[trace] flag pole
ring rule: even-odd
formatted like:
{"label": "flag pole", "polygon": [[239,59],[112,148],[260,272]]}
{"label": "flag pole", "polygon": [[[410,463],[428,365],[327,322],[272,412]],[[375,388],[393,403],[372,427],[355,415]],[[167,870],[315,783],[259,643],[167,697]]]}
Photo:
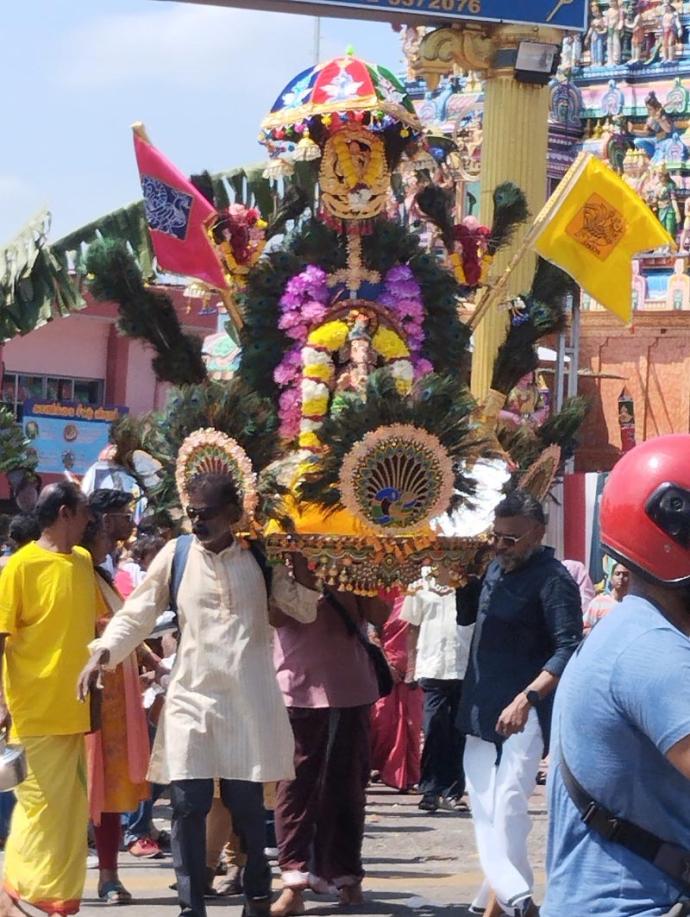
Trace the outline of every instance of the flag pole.
{"label": "flag pole", "polygon": [[489,310],[500,302],[510,277],[512,273],[525,255],[550,219],[560,206],[574,184],[579,178],[591,154],[580,152],[564,176],[556,190],[542,208],[517,248],[513,257],[502,274],[495,283],[484,288],[469,322],[469,326],[471,330],[475,329]]}
{"label": "flag pole", "polygon": [[144,123],[140,121],[136,121],[131,125],[131,129],[135,135],[148,145],[151,145],[151,142],[146,130]]}
{"label": "flag pole", "polygon": [[236,329],[238,333],[243,329],[244,323],[234,298],[233,292],[230,288],[218,291],[227,314]]}

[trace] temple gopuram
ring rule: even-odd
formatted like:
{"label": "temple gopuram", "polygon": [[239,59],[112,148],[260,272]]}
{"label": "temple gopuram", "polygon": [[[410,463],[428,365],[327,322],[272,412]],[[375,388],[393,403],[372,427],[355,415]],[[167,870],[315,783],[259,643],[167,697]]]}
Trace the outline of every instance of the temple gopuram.
{"label": "temple gopuram", "polygon": [[[665,433],[690,431],[690,261],[690,3],[679,0],[611,0],[591,3],[587,31],[564,37],[559,68],[550,85],[548,192],[554,189],[578,153],[584,149],[606,162],[636,190],[678,242],[678,255],[646,255],[633,262],[633,324],[628,328],[583,292],[580,303],[579,392],[590,399],[590,413],[582,432],[576,460],[577,471],[606,471],[632,442]],[[452,139],[455,147],[453,166],[457,205],[466,217],[477,214],[481,173],[483,93],[478,73],[456,71],[432,90],[419,78],[418,53],[425,29],[406,27],[401,37],[408,70],[408,85],[431,145]]]}

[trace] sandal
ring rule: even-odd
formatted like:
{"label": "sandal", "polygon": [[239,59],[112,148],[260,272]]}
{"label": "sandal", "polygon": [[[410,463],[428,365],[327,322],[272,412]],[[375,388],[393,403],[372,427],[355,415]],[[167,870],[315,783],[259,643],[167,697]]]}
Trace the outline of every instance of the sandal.
{"label": "sandal", "polygon": [[133,898],[130,892],[128,892],[119,880],[111,880],[100,885],[98,889],[98,897],[107,905],[126,905],[132,903]]}

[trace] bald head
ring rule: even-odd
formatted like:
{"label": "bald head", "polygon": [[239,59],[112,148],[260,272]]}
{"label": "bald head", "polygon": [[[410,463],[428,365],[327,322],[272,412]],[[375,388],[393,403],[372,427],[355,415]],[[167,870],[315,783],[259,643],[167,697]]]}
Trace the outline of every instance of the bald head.
{"label": "bald head", "polygon": [[70,544],[70,549],[80,541],[89,518],[89,512],[87,499],[76,484],[67,480],[45,486],[39,496],[36,507],[36,516],[42,532],[52,530],[64,541]]}

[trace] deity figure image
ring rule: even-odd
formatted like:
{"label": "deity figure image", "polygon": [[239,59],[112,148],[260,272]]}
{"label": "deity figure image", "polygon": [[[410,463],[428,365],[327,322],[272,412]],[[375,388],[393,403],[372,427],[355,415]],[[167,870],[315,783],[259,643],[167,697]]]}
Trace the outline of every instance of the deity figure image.
{"label": "deity figure image", "polygon": [[647,134],[652,135],[658,140],[665,140],[670,136],[673,130],[673,121],[666,111],[654,92],[652,90],[645,99],[645,106],[647,110],[648,116],[645,122],[645,129]]}
{"label": "deity figure image", "polygon": [[622,59],[622,38],[624,26],[624,12],[618,0],[610,0],[610,4],[604,15],[604,19],[606,24],[606,62],[609,66],[620,64]]}
{"label": "deity figure image", "polygon": [[650,207],[655,211],[660,222],[671,236],[675,239],[681,217],[677,196],[677,188],[676,184],[668,172],[666,165],[662,164],[655,171],[654,179],[648,190]]}
{"label": "deity figure image", "polygon": [[647,30],[640,6],[636,0],[632,0],[628,8],[628,14],[625,21],[625,25],[630,34],[630,61],[634,63],[642,61],[646,59],[646,40]]}
{"label": "deity figure image", "polygon": [[369,316],[359,312],[355,317],[348,338],[346,361],[336,383],[336,391],[348,391],[365,392],[368,377],[377,364],[377,356],[372,344],[372,336]]}
{"label": "deity figure image", "polygon": [[604,66],[604,53],[608,27],[600,6],[598,3],[594,2],[590,6],[590,23],[585,40],[585,45],[589,47],[590,51],[591,64],[594,66]]}
{"label": "deity figure image", "polygon": [[682,34],[682,27],[679,16],[677,11],[670,2],[663,2],[660,14],[660,23],[662,38],[662,60],[669,62],[675,60],[679,44]]}

